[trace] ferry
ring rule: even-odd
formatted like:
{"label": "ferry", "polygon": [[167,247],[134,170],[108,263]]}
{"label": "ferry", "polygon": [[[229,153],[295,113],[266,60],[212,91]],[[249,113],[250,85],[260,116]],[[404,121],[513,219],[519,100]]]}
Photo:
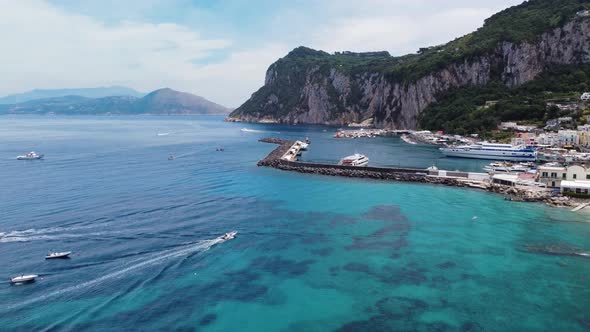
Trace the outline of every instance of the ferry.
{"label": "ferry", "polygon": [[537,157],[536,149],[522,145],[514,146],[510,144],[503,144],[483,142],[477,144],[458,146],[452,146],[438,149],[446,156],[453,157],[480,159],[505,160],[516,161],[535,161]]}
{"label": "ferry", "polygon": [[366,156],[357,153],[357,154],[352,155],[344,158],[340,160],[339,165],[348,166],[357,166],[361,167],[369,165],[368,164],[369,160]]}

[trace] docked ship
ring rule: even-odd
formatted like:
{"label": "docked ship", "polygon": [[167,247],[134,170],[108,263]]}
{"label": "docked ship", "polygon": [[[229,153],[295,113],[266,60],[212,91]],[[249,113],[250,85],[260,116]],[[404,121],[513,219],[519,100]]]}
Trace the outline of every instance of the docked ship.
{"label": "docked ship", "polygon": [[357,166],[361,167],[369,165],[368,164],[369,160],[366,156],[357,153],[353,155],[345,157],[340,160],[339,165],[348,166]]}
{"label": "docked ship", "polygon": [[534,161],[537,157],[536,149],[522,145],[514,146],[510,144],[503,144],[483,142],[475,144],[460,146],[452,146],[438,149],[444,154],[449,157],[454,157],[480,159],[500,160],[519,161]]}

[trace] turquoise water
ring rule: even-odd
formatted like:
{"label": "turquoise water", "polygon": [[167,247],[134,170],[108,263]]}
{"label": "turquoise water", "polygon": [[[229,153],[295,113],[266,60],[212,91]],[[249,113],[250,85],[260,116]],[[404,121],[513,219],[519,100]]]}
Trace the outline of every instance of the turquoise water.
{"label": "turquoise water", "polygon": [[[217,117],[0,117],[0,274],[5,277],[23,273],[38,273],[41,277],[35,284],[19,286],[0,285],[0,326],[7,330],[37,330],[330,331],[509,331],[581,331],[590,329],[589,305],[590,259],[574,253],[590,252],[590,224],[587,216],[540,205],[504,201],[501,196],[473,190],[426,185],[337,178],[290,173],[254,166],[276,146],[255,142],[262,137],[311,138],[312,144],[302,158],[309,160],[334,161],[353,152],[367,153],[373,164],[425,167],[436,163],[440,168],[478,170],[482,162],[442,158],[434,147],[407,145],[395,138],[368,140],[332,140],[334,129],[318,127],[292,127],[224,123]],[[17,162],[13,156],[33,149],[46,154],[46,159],[38,162]],[[43,261],[47,250],[73,250],[71,260]],[[237,239],[219,244],[215,237],[233,229],[240,231]],[[178,158],[168,162],[169,153]]]}

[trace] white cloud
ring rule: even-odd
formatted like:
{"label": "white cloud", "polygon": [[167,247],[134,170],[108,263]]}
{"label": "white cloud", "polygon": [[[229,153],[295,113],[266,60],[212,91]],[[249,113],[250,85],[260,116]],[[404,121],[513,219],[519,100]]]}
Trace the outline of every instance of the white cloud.
{"label": "white cloud", "polygon": [[[0,95],[38,88],[92,87],[117,84],[129,86],[146,92],[165,86],[197,94],[230,107],[238,106],[263,84],[264,74],[268,66],[296,46],[303,45],[328,51],[347,50],[360,51],[387,50],[396,55],[414,52],[420,47],[440,44],[478,28],[486,17],[499,10],[521,0],[500,0],[475,4],[469,0],[450,0],[446,2],[423,0],[368,0],[364,3],[353,0],[328,0],[310,5],[292,6],[255,19],[267,22],[260,27],[266,31],[205,31],[209,35],[225,35],[229,38],[209,38],[190,28],[176,23],[148,23],[141,21],[142,12],[162,0],[150,0],[149,6],[141,2],[137,13],[126,16],[120,7],[130,3],[111,0],[105,2],[94,2],[118,11],[113,19],[103,16],[106,21],[87,15],[94,11],[84,3],[77,6],[87,9],[83,15],[50,4],[44,0],[0,0],[0,40],[2,47],[0,54]],[[173,8],[177,10],[200,10],[181,1],[185,7]],[[213,59],[219,61],[211,64],[199,64],[199,60]],[[210,20],[216,15],[212,12],[206,12]],[[215,29],[205,24],[202,28]]]}
{"label": "white cloud", "polygon": [[493,14],[494,10],[483,8],[459,8],[433,12],[425,11],[418,15],[409,15],[401,13],[387,15],[388,11],[378,16],[355,17],[341,18],[324,27],[314,34],[313,45],[330,52],[343,50],[360,51],[376,51],[385,50],[389,51],[394,55],[402,55],[415,52],[421,47],[431,46],[444,43],[473,31],[480,27],[485,19]]}
{"label": "white cloud", "polygon": [[[198,73],[198,66],[191,62],[195,59],[204,58],[212,51],[223,49],[231,45],[231,40],[205,39],[197,33],[177,24],[153,24],[133,22],[122,22],[115,25],[107,25],[89,17],[68,13],[37,0],[2,1],[0,3],[0,39],[3,47],[0,53],[0,68],[3,78],[0,82],[0,93],[11,93],[36,88],[55,88],[123,84],[147,91],[169,84],[173,87],[188,74]],[[191,86],[183,86],[190,91],[198,94],[200,86],[205,86],[209,83],[195,80]]]}

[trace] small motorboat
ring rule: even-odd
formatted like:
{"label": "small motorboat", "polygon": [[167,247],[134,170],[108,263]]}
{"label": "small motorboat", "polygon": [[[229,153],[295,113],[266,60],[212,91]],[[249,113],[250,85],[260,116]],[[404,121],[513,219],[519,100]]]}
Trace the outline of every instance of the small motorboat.
{"label": "small motorboat", "polygon": [[238,232],[236,231],[231,231],[233,232],[226,233],[220,237],[220,239],[225,240],[229,240],[234,239]]}
{"label": "small motorboat", "polygon": [[34,282],[38,275],[33,274],[31,275],[24,275],[13,277],[9,281],[13,284],[21,284]]}
{"label": "small motorboat", "polygon": [[168,160],[174,160],[175,158],[175,156],[174,155],[170,155],[168,158]]}
{"label": "small motorboat", "polygon": [[24,155],[20,155],[15,158],[18,160],[34,160],[41,159],[45,156],[42,154],[38,154],[34,151],[30,151],[32,152],[27,153]]}
{"label": "small motorboat", "polygon": [[71,251],[66,251],[68,252],[49,252],[45,257],[45,259],[60,259],[69,258],[69,256],[71,253]]}

